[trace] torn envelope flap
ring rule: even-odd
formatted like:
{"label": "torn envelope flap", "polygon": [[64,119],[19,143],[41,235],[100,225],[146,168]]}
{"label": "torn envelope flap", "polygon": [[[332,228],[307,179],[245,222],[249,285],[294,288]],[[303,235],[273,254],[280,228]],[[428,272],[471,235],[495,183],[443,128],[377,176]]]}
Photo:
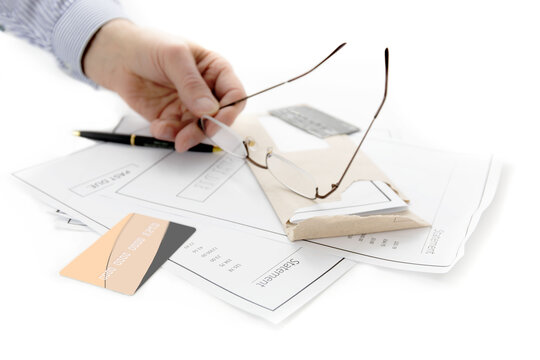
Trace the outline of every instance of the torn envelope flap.
{"label": "torn envelope flap", "polygon": [[303,240],[352,235],[410,229],[430,226],[428,223],[407,209],[401,213],[363,216],[350,215],[328,216],[310,218],[297,224],[293,224],[289,222],[285,225],[286,235],[292,240]]}
{"label": "torn envelope flap", "polygon": [[[265,193],[290,240],[310,239],[395,230],[408,228],[428,226],[429,225],[409,210],[389,215],[371,215],[363,216],[351,215],[319,216],[308,219],[295,224],[290,221],[297,210],[321,204],[342,201],[342,194],[351,184],[360,180],[380,181],[388,185],[403,201],[408,202],[408,200],[382,171],[360,150],[356,156],[348,171],[337,190],[326,199],[310,200],[298,195],[281,185],[274,177],[271,172],[248,163],[260,186]],[[329,148],[289,152],[285,155],[287,159],[314,176],[323,193],[327,191],[342,175],[350,160],[350,156],[355,152],[356,146],[348,136],[340,135],[326,138]],[[250,156],[259,163],[264,163],[266,152],[263,150],[269,147],[276,148],[273,140],[259,121],[258,116],[242,116],[235,123],[234,128],[245,137],[249,137],[257,141],[257,151],[250,152]],[[293,227],[299,227],[297,232]]]}
{"label": "torn envelope flap", "polygon": [[344,215],[359,215],[366,216],[401,212],[407,210],[408,206],[387,184],[381,181],[364,181],[353,182],[341,195],[340,201],[318,203],[314,205],[297,209],[289,221],[294,224],[314,217]]}

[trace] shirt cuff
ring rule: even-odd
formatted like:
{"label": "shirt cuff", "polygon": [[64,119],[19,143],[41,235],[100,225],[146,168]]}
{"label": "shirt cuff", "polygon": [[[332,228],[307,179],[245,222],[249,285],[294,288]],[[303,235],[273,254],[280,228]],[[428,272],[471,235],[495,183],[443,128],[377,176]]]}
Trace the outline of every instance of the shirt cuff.
{"label": "shirt cuff", "polygon": [[64,70],[74,77],[96,87],[98,86],[83,73],[82,62],[86,47],[98,30],[105,24],[114,19],[127,17],[121,6],[116,0],[78,0],[71,5],[58,21],[53,29],[52,40],[52,49]]}

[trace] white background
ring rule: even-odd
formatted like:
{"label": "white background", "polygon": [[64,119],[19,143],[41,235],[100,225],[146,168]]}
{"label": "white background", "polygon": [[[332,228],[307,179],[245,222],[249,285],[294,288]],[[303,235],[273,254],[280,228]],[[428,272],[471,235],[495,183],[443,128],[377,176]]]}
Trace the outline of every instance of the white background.
{"label": "white background", "polygon": [[360,264],[334,285],[281,325],[274,326],[229,306],[167,272],[159,271],[134,297],[128,297],[61,277],[57,272],[94,241],[98,236],[58,230],[51,216],[12,179],[9,173],[89,145],[69,135],[74,128],[111,128],[126,109],[120,100],[106,91],[97,91],[62,74],[51,55],[5,34],[0,34],[1,202],[0,262],[2,277],[0,320],[1,358],[83,358],[126,359],[144,357],[239,359],[250,358],[417,358],[538,358],[539,310],[538,280],[540,257],[538,171],[540,104],[540,62],[538,13],[532,1],[459,1],[368,1],[353,5],[353,1],[201,1],[125,0],[125,6],[135,22],[181,35],[223,54],[231,62],[249,93],[298,74],[343,41],[350,43],[332,62],[298,83],[252,100],[245,111],[254,111],[307,102],[364,128],[381,96],[383,81],[383,49],[389,46],[391,55],[389,96],[377,126],[391,128],[410,141],[456,151],[493,153],[505,163],[498,193],[466,247],[466,255],[449,274],[437,275],[403,272]]}

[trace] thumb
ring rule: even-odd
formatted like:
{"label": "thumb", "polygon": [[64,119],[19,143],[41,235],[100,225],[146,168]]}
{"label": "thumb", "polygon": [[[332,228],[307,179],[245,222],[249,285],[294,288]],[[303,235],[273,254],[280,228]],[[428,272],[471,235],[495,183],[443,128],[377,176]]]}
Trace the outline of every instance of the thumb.
{"label": "thumb", "polygon": [[213,95],[207,84],[201,75],[190,50],[188,46],[179,45],[170,50],[170,56],[167,56],[164,64],[164,70],[177,89],[180,99],[190,112],[199,117],[203,115],[214,115],[219,109],[219,104]]}

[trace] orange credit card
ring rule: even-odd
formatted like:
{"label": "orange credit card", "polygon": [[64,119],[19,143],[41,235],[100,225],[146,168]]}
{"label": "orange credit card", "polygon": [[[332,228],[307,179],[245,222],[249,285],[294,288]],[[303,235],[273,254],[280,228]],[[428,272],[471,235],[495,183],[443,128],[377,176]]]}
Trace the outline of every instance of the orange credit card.
{"label": "orange credit card", "polygon": [[61,275],[129,295],[133,295],[173,253],[177,251],[180,246],[196,232],[195,228],[139,214],[130,214],[116,225],[76,258],[60,272]]}

